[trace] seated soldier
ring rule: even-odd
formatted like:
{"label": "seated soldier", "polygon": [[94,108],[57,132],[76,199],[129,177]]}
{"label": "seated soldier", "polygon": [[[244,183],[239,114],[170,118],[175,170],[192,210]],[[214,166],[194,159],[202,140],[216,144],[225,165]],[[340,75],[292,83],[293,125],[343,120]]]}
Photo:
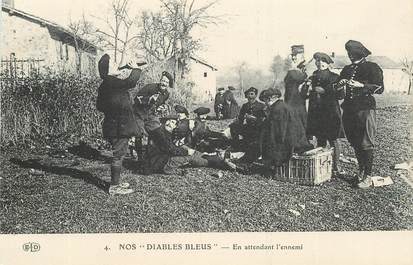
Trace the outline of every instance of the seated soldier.
{"label": "seated soldier", "polygon": [[281,93],[279,89],[270,89],[265,93],[263,93],[263,99],[269,107],[268,116],[264,123],[262,128],[261,143],[262,155],[265,168],[268,173],[271,168],[280,166],[289,161],[293,153],[297,153],[309,150],[313,147],[306,139],[305,130],[301,122],[295,118],[290,108],[281,98]]}
{"label": "seated soldier", "polygon": [[165,122],[164,126],[156,129],[152,132],[145,169],[145,174],[156,173],[172,174],[174,169],[184,166],[221,168],[236,169],[236,166],[228,160],[225,159],[216,155],[211,156],[205,155],[195,150],[184,145],[182,146],[176,146],[172,140],[172,131],[176,128],[177,122],[177,115],[170,115],[162,118]]}
{"label": "seated soldier", "polygon": [[189,114],[188,110],[184,107],[177,104],[174,108],[178,117],[177,122],[177,126],[173,131],[173,142],[174,142],[176,146],[189,145],[191,141],[192,134],[192,130],[194,127],[194,121],[189,119]]}
{"label": "seated soldier", "polygon": [[[239,113],[238,117],[230,126],[232,142],[232,147],[236,150],[240,150],[249,154],[243,158],[249,162],[253,161],[259,157],[258,142],[262,124],[265,117],[265,105],[257,100],[256,99],[258,92],[257,88],[251,87],[245,93],[245,97],[247,98],[248,102],[242,105],[241,109]],[[243,141],[239,140],[242,135]]]}
{"label": "seated soldier", "polygon": [[200,107],[196,109],[195,108],[194,112],[197,116],[195,119],[195,123],[194,128],[192,132],[192,136],[191,147],[201,152],[205,152],[210,153],[215,152],[217,148],[223,148],[228,145],[226,139],[223,134],[219,132],[213,131],[208,127],[206,123],[207,115],[210,111],[210,108]]}

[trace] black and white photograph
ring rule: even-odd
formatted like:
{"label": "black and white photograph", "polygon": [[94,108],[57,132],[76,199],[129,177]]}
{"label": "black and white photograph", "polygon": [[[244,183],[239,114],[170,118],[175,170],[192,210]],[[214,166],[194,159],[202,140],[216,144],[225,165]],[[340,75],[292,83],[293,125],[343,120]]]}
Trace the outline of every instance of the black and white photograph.
{"label": "black and white photograph", "polygon": [[[0,170],[0,236],[15,235],[160,234],[176,235],[202,233],[237,234],[285,232],[406,232],[410,237],[413,229],[413,114],[413,2],[409,0],[381,1],[305,0],[102,0],[98,1],[64,0],[3,0],[0,24]],[[23,245],[23,250],[36,251],[36,242]],[[413,259],[412,255],[403,257],[395,264],[406,264]],[[197,249],[226,248],[202,243]]]}

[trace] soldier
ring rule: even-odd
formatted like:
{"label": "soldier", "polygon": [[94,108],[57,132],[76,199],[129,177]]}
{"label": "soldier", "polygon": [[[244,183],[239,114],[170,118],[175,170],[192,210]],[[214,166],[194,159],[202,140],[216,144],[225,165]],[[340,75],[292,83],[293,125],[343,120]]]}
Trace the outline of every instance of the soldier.
{"label": "soldier", "polygon": [[161,77],[160,82],[148,84],[143,87],[138,91],[134,100],[134,111],[137,118],[138,124],[140,128],[141,134],[136,136],[135,141],[135,148],[137,152],[138,156],[138,160],[142,158],[142,139],[145,132],[150,135],[151,132],[161,126],[159,118],[157,114],[157,109],[164,105],[169,96],[168,86],[170,89],[173,85],[173,79],[172,75],[165,71],[163,71]]}
{"label": "soldier", "polygon": [[223,119],[231,119],[236,118],[239,112],[239,106],[236,100],[233,92],[231,92],[235,90],[235,88],[231,86],[229,86],[227,91],[225,91],[224,96],[223,115]]}
{"label": "soldier", "polygon": [[[231,137],[233,142],[232,146],[236,149],[240,149],[242,151],[247,153],[243,158],[248,160],[245,162],[252,162],[261,155],[259,155],[258,144],[259,136],[262,124],[265,117],[265,111],[264,113],[265,105],[257,100],[256,99],[259,90],[251,86],[244,94],[248,101],[247,103],[243,104],[241,108],[238,116],[236,120],[230,126],[231,133]],[[243,138],[242,145],[240,139],[240,134]]]}
{"label": "soldier", "polygon": [[336,89],[340,90],[345,88],[345,98],[342,104],[343,114],[343,123],[346,136],[351,145],[354,149],[358,162],[359,167],[358,180],[358,188],[368,188],[372,186],[372,181],[371,177],[376,133],[376,102],[373,95],[383,93],[384,89],[382,69],[375,63],[367,61],[366,57],[372,53],[361,43],[350,39],[345,45],[349,59],[353,63],[344,67],[340,74],[340,80],[336,84]]}
{"label": "soldier", "polygon": [[333,84],[338,81],[339,75],[334,73],[329,70],[329,66],[334,62],[326,53],[316,52],[313,56],[317,69],[310,78],[312,90],[311,88],[309,95],[308,117],[307,128],[307,136],[315,136],[317,139],[317,146],[325,147],[328,141],[330,146],[334,147],[333,160],[333,172],[338,175],[340,172],[338,165],[340,152],[340,148],[337,139],[344,137],[344,131],[342,126],[341,111],[338,101],[338,99],[343,99],[344,97],[343,91],[337,92],[334,87]]}
{"label": "soldier", "polygon": [[177,121],[177,126],[173,131],[173,141],[177,146],[188,145],[191,143],[192,134],[192,130],[194,127],[194,121],[189,119],[189,114],[188,110],[184,107],[176,104],[174,108],[178,116]]}
{"label": "soldier", "polygon": [[262,94],[262,98],[269,107],[269,114],[263,125],[262,132],[262,155],[266,173],[270,172],[272,167],[280,166],[289,161],[293,153],[305,151],[311,148],[307,142],[304,129],[302,126],[301,122],[296,119],[288,105],[283,102],[280,90],[276,89],[269,89],[267,92]]}
{"label": "soldier", "polygon": [[215,97],[214,105],[214,109],[216,116],[217,119],[219,120],[223,118],[223,114],[224,98],[224,94],[225,90],[223,87],[219,87],[221,88],[218,88],[218,91]]}
{"label": "soldier", "polygon": [[303,66],[305,61],[304,56],[304,47],[301,45],[295,45],[291,47],[292,51],[291,55],[293,68],[287,72],[287,74],[284,79],[285,87],[285,96],[284,94],[285,103],[289,105],[293,113],[302,123],[305,129],[307,125],[307,116],[306,103],[307,91],[303,85],[308,75],[303,71]]}
{"label": "soldier", "polygon": [[123,158],[128,153],[128,143],[129,137],[136,135],[139,129],[133,111],[128,90],[136,86],[136,84],[140,77],[141,71],[136,63],[131,62],[122,68],[122,72],[117,76],[109,75],[109,65],[110,57],[106,54],[102,56],[99,62],[98,68],[103,81],[98,90],[97,109],[105,114],[102,129],[104,138],[108,139],[112,146],[113,154],[111,165],[111,181],[109,189],[109,194],[113,195],[118,194],[128,194],[134,191],[129,188],[129,184],[121,181],[121,171]]}
{"label": "soldier", "polygon": [[202,167],[227,168],[232,169],[236,169],[236,166],[228,160],[226,160],[215,155],[213,156],[207,156],[195,150],[184,145],[182,146],[176,146],[172,140],[172,131],[176,128],[177,122],[177,115],[169,115],[164,117],[165,125],[152,131],[151,137],[151,141],[148,152],[147,163],[145,170],[147,174],[154,173],[172,174],[175,169],[183,166]]}
{"label": "soldier", "polygon": [[195,108],[194,112],[197,116],[195,120],[194,128],[192,132],[192,138],[191,147],[201,152],[211,153],[216,151],[216,148],[226,146],[226,140],[223,134],[219,132],[213,131],[208,127],[206,123],[207,115],[210,111],[210,108],[200,107],[196,109]]}

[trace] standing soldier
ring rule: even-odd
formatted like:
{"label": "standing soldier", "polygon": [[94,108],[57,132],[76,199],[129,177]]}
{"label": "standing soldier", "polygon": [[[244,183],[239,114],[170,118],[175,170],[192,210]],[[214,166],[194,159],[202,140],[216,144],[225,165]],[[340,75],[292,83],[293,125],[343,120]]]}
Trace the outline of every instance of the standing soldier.
{"label": "standing soldier", "polygon": [[341,111],[338,100],[345,98],[342,90],[339,94],[335,89],[333,84],[338,81],[339,75],[330,71],[329,66],[334,62],[326,53],[316,52],[313,56],[317,69],[310,78],[312,88],[309,94],[308,119],[307,126],[307,136],[315,136],[317,139],[317,146],[325,147],[328,141],[330,146],[334,147],[333,164],[333,172],[338,175],[340,172],[338,165],[340,152],[340,148],[337,139],[344,137],[344,131],[342,126]]}
{"label": "standing soldier", "polygon": [[160,83],[151,83],[146,85],[139,90],[135,97],[134,110],[140,129],[142,133],[136,136],[135,144],[135,148],[138,155],[138,159],[142,159],[142,140],[144,132],[146,132],[150,135],[151,132],[161,126],[159,118],[157,114],[157,109],[165,104],[166,100],[170,97],[169,96],[168,86],[170,89],[173,85],[173,79],[172,75],[165,71],[161,75]]}
{"label": "standing soldier", "polygon": [[128,194],[133,192],[128,183],[121,183],[121,171],[123,158],[128,153],[128,143],[129,137],[136,135],[138,131],[138,127],[136,119],[134,115],[132,106],[128,90],[135,86],[141,75],[141,71],[136,63],[131,62],[124,66],[122,72],[116,77],[108,74],[110,57],[105,53],[100,60],[98,66],[101,77],[103,81],[98,90],[97,109],[104,113],[103,129],[103,137],[107,139],[112,144],[113,156],[111,164],[111,183],[109,189],[109,194],[113,195],[118,194]]}
{"label": "standing soldier", "polygon": [[307,91],[303,85],[308,75],[303,71],[303,66],[305,61],[304,56],[304,45],[294,45],[291,47],[292,51],[291,57],[292,61],[292,69],[288,71],[284,79],[285,87],[285,96],[284,94],[285,103],[290,106],[290,108],[295,116],[302,124],[305,129],[307,126],[307,116],[306,103]]}
{"label": "standing soldier", "polygon": [[368,188],[372,186],[372,180],[371,178],[376,131],[376,102],[373,94],[380,94],[384,92],[383,75],[383,70],[375,63],[367,61],[366,57],[372,53],[361,43],[350,39],[345,45],[349,59],[353,63],[344,67],[340,74],[340,81],[336,83],[337,90],[345,89],[345,98],[342,104],[343,112],[343,123],[346,136],[351,145],[354,149],[359,165],[358,184],[358,188]]}
{"label": "standing soldier", "polygon": [[229,86],[227,92],[226,90],[223,96],[224,97],[223,114],[223,119],[232,119],[236,118],[239,112],[239,106],[236,100],[233,92],[231,92],[235,90],[235,88],[231,86]]}
{"label": "standing soldier", "polygon": [[225,90],[223,87],[219,87],[221,88],[218,88],[218,92],[215,97],[214,105],[214,109],[216,116],[217,119],[219,120],[223,118],[223,114],[224,98],[224,94]]}

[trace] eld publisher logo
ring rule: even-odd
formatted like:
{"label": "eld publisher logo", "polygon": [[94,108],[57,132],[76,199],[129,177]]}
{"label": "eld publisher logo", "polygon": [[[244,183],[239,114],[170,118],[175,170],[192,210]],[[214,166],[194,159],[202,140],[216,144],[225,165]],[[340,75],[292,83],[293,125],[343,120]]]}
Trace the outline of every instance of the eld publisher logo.
{"label": "eld publisher logo", "polygon": [[23,250],[27,252],[36,252],[40,251],[40,244],[34,242],[31,242],[23,244]]}

